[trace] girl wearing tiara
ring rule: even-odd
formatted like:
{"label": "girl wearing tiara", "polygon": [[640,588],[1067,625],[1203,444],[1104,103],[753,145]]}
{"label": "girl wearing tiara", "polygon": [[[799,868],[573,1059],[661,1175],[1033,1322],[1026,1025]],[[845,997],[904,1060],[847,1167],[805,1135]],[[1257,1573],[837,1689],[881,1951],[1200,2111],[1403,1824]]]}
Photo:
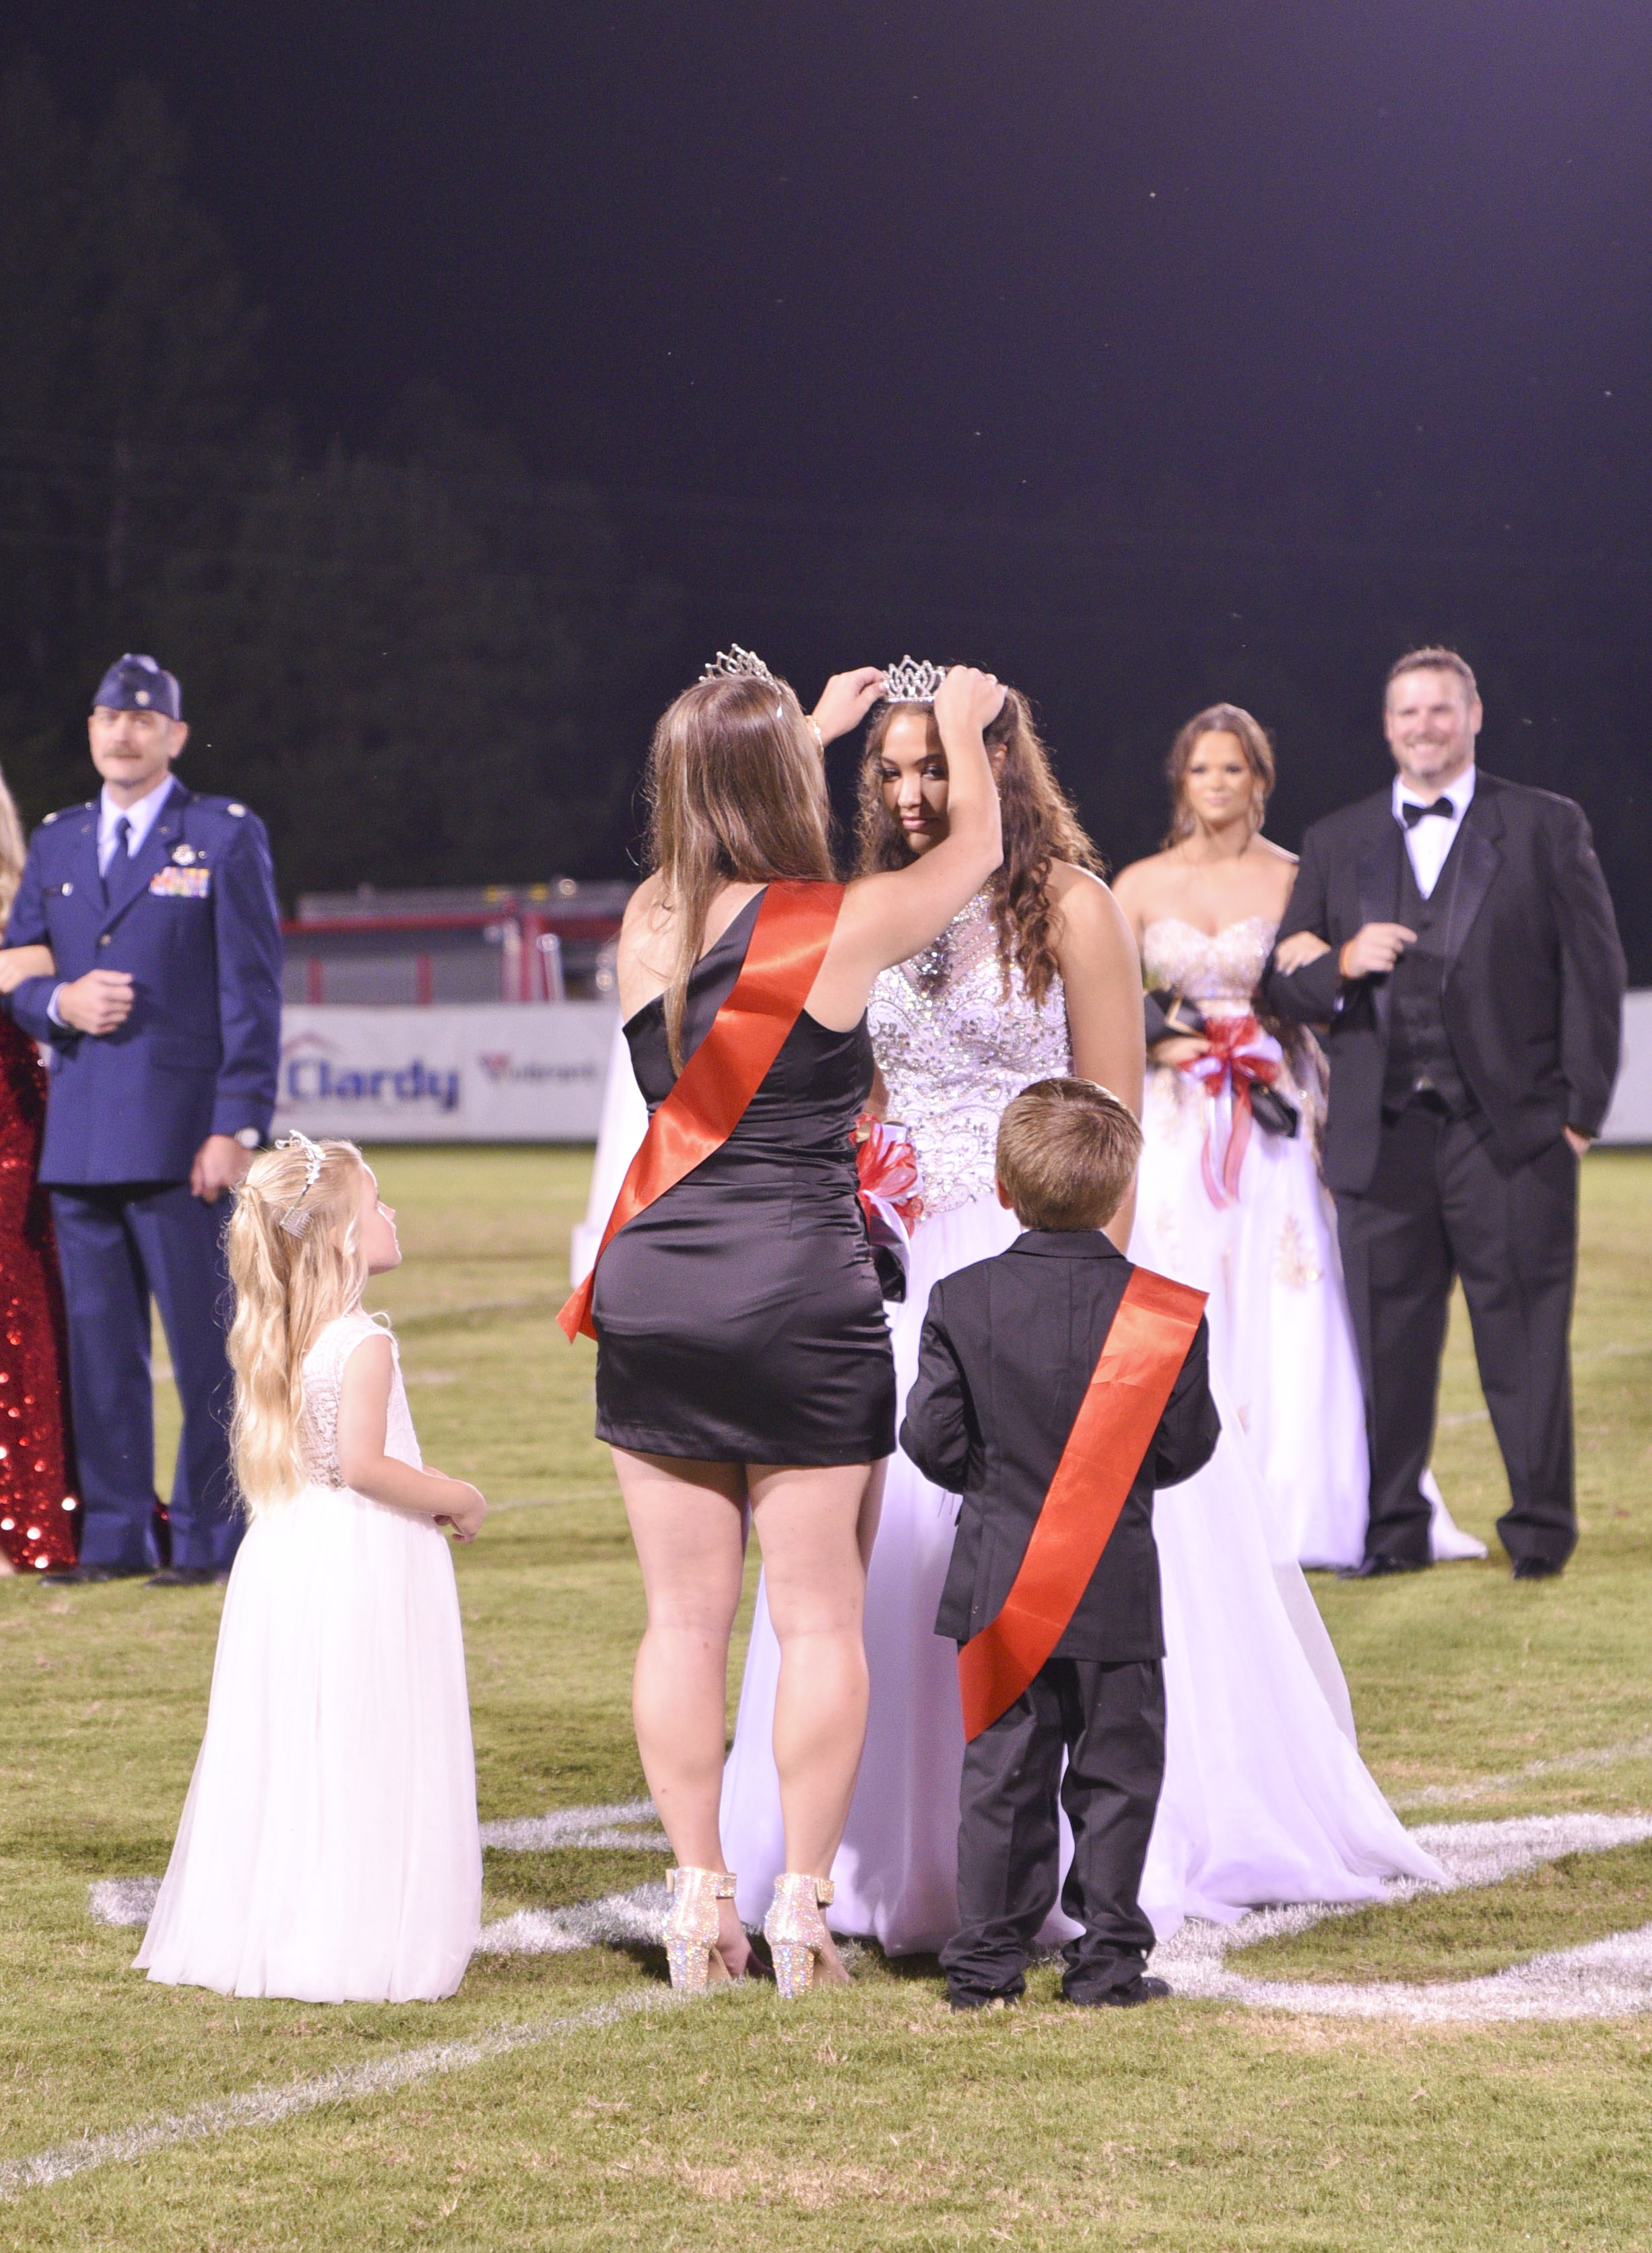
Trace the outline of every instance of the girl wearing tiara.
{"label": "girl wearing tiara", "polygon": [[482,1870],[465,1670],[455,1577],[440,1527],[472,1540],[486,1510],[477,1489],[422,1467],[392,1336],[359,1303],[368,1278],[401,1264],[394,1216],[356,1147],[295,1136],[256,1159],[239,1189],[227,1240],[236,1308],[228,1348],[236,1388],[233,1440],[240,1492],[250,1523],[226,1591],[207,1723],[173,1852],[136,1965],[158,1982],[315,2002],[435,2000],[457,1990],[478,1934]]}

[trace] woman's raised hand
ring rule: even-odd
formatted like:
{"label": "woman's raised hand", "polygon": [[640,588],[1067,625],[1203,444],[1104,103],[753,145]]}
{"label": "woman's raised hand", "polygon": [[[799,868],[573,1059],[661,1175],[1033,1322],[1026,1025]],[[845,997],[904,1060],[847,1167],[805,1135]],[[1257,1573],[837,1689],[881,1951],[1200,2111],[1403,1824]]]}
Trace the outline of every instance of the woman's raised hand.
{"label": "woman's raised hand", "polygon": [[830,677],[811,716],[823,747],[857,726],[883,690],[883,674],[880,666],[864,666]]}
{"label": "woman's raised hand", "polygon": [[937,724],[944,737],[949,725],[983,732],[1001,710],[1007,692],[1004,685],[992,674],[967,666],[951,666],[935,698],[934,710]]}

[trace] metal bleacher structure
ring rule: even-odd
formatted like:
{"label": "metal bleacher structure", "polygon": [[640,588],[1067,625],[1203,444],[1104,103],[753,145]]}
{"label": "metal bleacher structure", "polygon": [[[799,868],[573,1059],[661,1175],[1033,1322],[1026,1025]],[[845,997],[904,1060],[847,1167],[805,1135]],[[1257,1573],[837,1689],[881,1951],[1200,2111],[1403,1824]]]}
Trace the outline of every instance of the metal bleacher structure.
{"label": "metal bleacher structure", "polygon": [[614,1000],[614,959],[621,917],[633,886],[626,882],[583,882],[564,876],[537,884],[384,890],[364,885],[353,892],[301,894],[296,916],[284,924],[283,1000],[289,1004],[381,1006]]}

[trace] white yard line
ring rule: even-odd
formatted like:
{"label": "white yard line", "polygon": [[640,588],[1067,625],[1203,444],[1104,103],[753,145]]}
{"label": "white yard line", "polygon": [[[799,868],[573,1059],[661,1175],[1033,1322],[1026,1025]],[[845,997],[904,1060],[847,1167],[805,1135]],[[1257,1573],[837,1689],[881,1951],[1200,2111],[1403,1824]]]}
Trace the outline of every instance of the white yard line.
{"label": "white yard line", "polygon": [[[1303,1931],[1329,1915],[1351,1913],[1359,1907],[1305,1904],[1251,1912],[1230,1926],[1192,1921],[1154,1951],[1149,1966],[1180,1995],[1295,2013],[1404,2019],[1418,2024],[1601,2019],[1652,2012],[1652,1924],[1563,1951],[1545,1954],[1476,1979],[1439,1984],[1287,1982],[1248,1977],[1226,1968],[1227,1951],[1265,1937]],[[1413,1835],[1447,1868],[1451,1890],[1490,1885],[1569,1853],[1600,1852],[1652,1838],[1652,1817],[1585,1815],[1424,1826]],[[1384,1887],[1384,1901],[1395,1903],[1440,1889],[1407,1880]]]}
{"label": "white yard line", "polygon": [[185,2143],[202,2140],[240,2129],[268,2126],[339,2103],[375,2096],[442,2074],[461,2070],[524,2049],[607,2028],[639,2012],[671,2006],[676,1998],[671,1989],[651,1987],[559,2019],[498,2029],[466,2040],[435,2043],[302,2082],[257,2087],[131,2128],[77,2138],[18,2160],[0,2162],[0,2197],[14,2199],[27,2189],[49,2187],[106,2165],[133,2162]]}
{"label": "white yard line", "polygon": [[1473,1780],[1460,1784],[1427,1786],[1412,1794],[1392,1796],[1390,1803],[1399,1812],[1415,1811],[1426,1808],[1470,1804],[1486,1798],[1498,1796],[1523,1784],[1555,1775],[1598,1770],[1652,1759],[1652,1734],[1615,1745],[1537,1761],[1516,1771]]}

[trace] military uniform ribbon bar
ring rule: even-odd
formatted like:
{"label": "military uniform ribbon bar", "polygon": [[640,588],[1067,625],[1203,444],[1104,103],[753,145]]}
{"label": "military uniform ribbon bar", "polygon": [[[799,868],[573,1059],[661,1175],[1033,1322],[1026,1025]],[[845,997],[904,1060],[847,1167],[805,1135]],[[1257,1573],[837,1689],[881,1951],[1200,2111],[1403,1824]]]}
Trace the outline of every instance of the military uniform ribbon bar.
{"label": "military uniform ribbon bar", "polygon": [[993,1622],[958,1650],[958,1666],[965,1737],[972,1741],[1022,1695],[1064,1633],[1107,1545],[1195,1335],[1206,1294],[1138,1266],[1129,1280],[1009,1594]]}
{"label": "military uniform ribbon bar", "polygon": [[[704,1038],[687,1061],[672,1090],[658,1108],[623,1183],[600,1242],[597,1262],[616,1233],[723,1144],[735,1127],[798,1020],[821,966],[842,903],[843,885],[777,879],[766,886],[739,975]],[[590,1274],[567,1301],[557,1319],[570,1342],[579,1334],[596,1336],[591,1313],[596,1262]]]}

